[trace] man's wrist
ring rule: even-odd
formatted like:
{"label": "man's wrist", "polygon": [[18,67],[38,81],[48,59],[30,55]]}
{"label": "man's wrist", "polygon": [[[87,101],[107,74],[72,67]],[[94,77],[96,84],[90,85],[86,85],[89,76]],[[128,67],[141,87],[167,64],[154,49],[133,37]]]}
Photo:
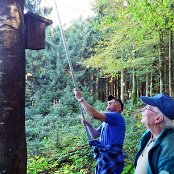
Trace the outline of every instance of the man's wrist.
{"label": "man's wrist", "polygon": [[78,102],[82,102],[84,99],[82,96],[79,100],[78,98]]}

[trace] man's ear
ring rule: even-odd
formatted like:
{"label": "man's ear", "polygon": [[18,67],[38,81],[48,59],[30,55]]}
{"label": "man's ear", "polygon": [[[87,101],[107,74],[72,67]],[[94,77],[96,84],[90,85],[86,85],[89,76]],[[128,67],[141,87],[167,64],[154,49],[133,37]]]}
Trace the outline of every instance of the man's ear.
{"label": "man's ear", "polygon": [[156,124],[161,123],[164,119],[163,115],[159,115],[156,119],[155,122]]}

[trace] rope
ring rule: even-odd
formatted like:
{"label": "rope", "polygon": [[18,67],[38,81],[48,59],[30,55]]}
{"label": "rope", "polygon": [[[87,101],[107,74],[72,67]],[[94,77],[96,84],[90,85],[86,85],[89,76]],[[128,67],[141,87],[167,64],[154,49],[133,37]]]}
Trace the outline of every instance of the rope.
{"label": "rope", "polygon": [[[69,54],[67,47],[67,45],[64,32],[63,29],[60,17],[57,5],[56,0],[54,0],[55,5],[57,13],[59,24],[61,35],[64,47],[64,48],[66,55],[68,61],[69,67],[71,74],[73,82],[75,88],[77,89],[76,80],[75,82],[74,72],[71,60]],[[85,126],[86,132],[88,140],[89,143],[91,140],[91,138],[86,125]],[[84,111],[79,101],[79,106],[82,117],[85,118],[84,113]]]}

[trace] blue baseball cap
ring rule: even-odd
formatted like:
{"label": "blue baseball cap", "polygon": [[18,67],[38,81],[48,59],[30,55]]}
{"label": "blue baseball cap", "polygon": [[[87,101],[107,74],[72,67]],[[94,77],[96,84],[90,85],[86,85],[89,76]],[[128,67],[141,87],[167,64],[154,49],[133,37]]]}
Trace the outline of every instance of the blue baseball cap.
{"label": "blue baseball cap", "polygon": [[148,105],[154,106],[159,108],[162,113],[167,117],[172,120],[174,119],[174,98],[171,97],[167,95],[163,94],[157,94],[154,96],[150,97],[146,96],[142,96],[140,97],[143,102]]}

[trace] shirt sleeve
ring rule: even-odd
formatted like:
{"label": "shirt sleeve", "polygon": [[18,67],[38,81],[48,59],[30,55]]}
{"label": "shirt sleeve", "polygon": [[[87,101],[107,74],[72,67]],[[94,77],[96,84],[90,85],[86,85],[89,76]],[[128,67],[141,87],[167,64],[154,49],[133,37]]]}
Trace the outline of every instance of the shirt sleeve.
{"label": "shirt sleeve", "polygon": [[123,118],[120,113],[116,112],[106,112],[104,113],[106,117],[106,121],[105,122],[111,125],[119,125],[121,121],[122,123],[123,119]]}
{"label": "shirt sleeve", "polygon": [[168,158],[160,160],[159,164],[160,162],[160,165],[158,165],[159,169],[157,170],[159,170],[159,174],[170,174],[174,173],[174,168],[173,170],[174,162],[173,157],[171,158],[172,157],[168,157]]}

